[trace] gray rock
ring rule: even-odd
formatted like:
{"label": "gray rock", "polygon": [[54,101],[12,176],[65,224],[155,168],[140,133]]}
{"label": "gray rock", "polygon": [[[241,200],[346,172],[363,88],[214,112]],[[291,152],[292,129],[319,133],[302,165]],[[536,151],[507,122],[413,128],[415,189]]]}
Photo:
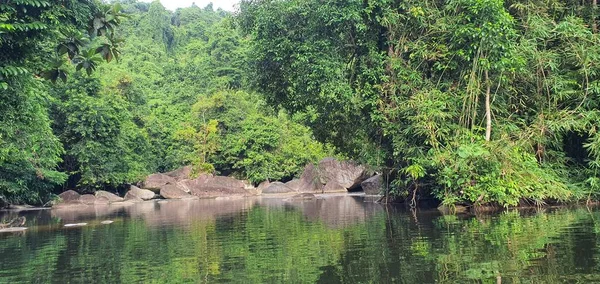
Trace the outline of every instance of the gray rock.
{"label": "gray rock", "polygon": [[361,186],[366,195],[378,195],[383,193],[384,187],[384,183],[383,176],[378,174],[366,180],[361,183]]}
{"label": "gray rock", "polygon": [[351,190],[360,187],[361,182],[371,177],[365,167],[352,161],[339,161],[333,158],[325,158],[319,162],[318,169],[320,180],[322,184],[326,184],[331,181],[334,181],[346,189]]}
{"label": "gray rock", "polygon": [[[361,182],[369,178],[370,176],[366,168],[352,161],[339,161],[333,158],[326,158],[321,160],[317,166],[311,164],[307,164],[298,182],[293,182],[292,186],[297,188],[301,192],[324,192],[341,191],[339,187],[340,186],[347,190],[354,190],[360,188]],[[327,190],[323,187],[329,184]]]}
{"label": "gray rock", "polygon": [[261,192],[270,185],[270,182],[267,180],[262,182],[258,185],[258,187],[256,188],[259,193],[263,193]]}
{"label": "gray rock", "polygon": [[146,178],[143,183],[142,188],[150,190],[154,192],[159,192],[163,186],[167,185],[168,184],[176,184],[176,179],[172,177],[165,174],[157,173],[156,174],[152,174],[147,177]]}
{"label": "gray rock", "polygon": [[177,181],[186,179],[190,179],[192,171],[192,166],[185,166],[183,167],[170,172],[163,174],[173,178]]}
{"label": "gray rock", "polygon": [[299,191],[300,187],[301,181],[300,179],[294,179],[284,184],[295,191]]}
{"label": "gray rock", "polygon": [[154,199],[156,194],[152,191],[144,189],[139,188],[135,186],[131,185],[130,188],[130,190],[126,193],[129,194],[131,196],[135,196],[143,200],[149,200]]}
{"label": "gray rock", "polygon": [[347,190],[344,186],[340,185],[337,181],[333,180],[331,180],[323,187],[322,191],[323,193],[342,192],[347,192]]}
{"label": "gray rock", "polygon": [[271,194],[286,193],[295,192],[295,190],[287,186],[283,183],[279,182],[273,182],[266,188],[261,192],[264,194]]}
{"label": "gray rock", "polygon": [[182,199],[188,198],[192,197],[186,192],[176,185],[172,185],[170,184],[163,186],[160,190],[160,194],[163,198],[168,199]]}
{"label": "gray rock", "polygon": [[72,204],[70,203],[79,204],[81,203],[79,199],[81,195],[78,193],[72,190],[68,190],[58,195],[61,199],[61,203],[65,203]]}
{"label": "gray rock", "polygon": [[108,197],[104,196],[96,196],[96,200],[95,204],[100,205],[107,205],[111,203]]}
{"label": "gray rock", "polygon": [[321,192],[322,190],[323,184],[321,184],[319,175],[318,170],[313,164],[307,164],[300,178],[300,182],[298,182],[298,190],[301,192]]}
{"label": "gray rock", "polygon": [[144,200],[139,197],[131,192],[132,191],[129,191],[125,194],[124,199],[125,201],[136,202],[143,202]]}
{"label": "gray rock", "polygon": [[101,197],[106,197],[104,198],[108,199],[109,203],[120,202],[124,201],[124,199],[123,198],[118,196],[115,194],[105,191],[100,190],[95,193],[96,198]]}
{"label": "gray rock", "polygon": [[193,188],[197,188],[204,184],[209,179],[213,177],[212,175],[206,174],[201,174],[198,178],[194,179],[186,179],[178,181],[177,184],[181,189],[191,194]]}
{"label": "gray rock", "polygon": [[192,182],[188,183],[190,187],[192,195],[203,198],[210,198],[226,196],[241,196],[254,195],[248,190],[247,190],[243,182],[231,177],[215,176],[202,176]]}
{"label": "gray rock", "polygon": [[86,195],[81,195],[79,199],[82,204],[88,205],[92,205],[96,204],[96,198],[94,195],[90,194],[84,194]]}

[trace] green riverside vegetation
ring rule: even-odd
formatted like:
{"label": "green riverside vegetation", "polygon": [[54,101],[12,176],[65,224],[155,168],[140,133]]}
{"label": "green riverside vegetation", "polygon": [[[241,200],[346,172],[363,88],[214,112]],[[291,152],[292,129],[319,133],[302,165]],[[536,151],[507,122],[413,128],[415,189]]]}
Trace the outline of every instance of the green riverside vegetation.
{"label": "green riverside vegetation", "polygon": [[13,0],[0,3],[0,199],[11,203],[25,202],[42,204],[67,188],[89,193],[99,189],[119,190],[153,172],[165,172],[191,163],[195,171],[230,175],[256,183],[266,180],[288,180],[299,175],[305,164],[333,155],[353,159],[374,168],[390,180],[389,194],[398,200],[414,201],[431,196],[447,204],[493,204],[508,206],[593,199],[600,196],[600,41],[597,24],[600,12],[595,1],[521,0],[502,1],[498,0],[402,1],[242,0],[236,13],[195,6],[168,12],[158,1],[148,3],[129,0],[110,2],[63,0]]}

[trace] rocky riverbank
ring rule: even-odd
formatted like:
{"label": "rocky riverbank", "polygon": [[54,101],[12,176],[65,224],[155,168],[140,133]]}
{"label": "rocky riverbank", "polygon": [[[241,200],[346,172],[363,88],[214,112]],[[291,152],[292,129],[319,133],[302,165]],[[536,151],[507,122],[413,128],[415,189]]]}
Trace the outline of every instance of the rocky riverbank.
{"label": "rocky riverbank", "polygon": [[316,165],[310,164],[306,165],[301,177],[287,182],[273,181],[264,181],[256,187],[247,181],[239,180],[231,177],[202,174],[196,178],[192,178],[192,170],[190,166],[183,167],[172,172],[151,174],[137,185],[131,185],[129,191],[122,197],[106,191],[98,191],[94,194],[80,194],[73,190],[69,190],[60,194],[60,201],[53,207],[103,205],[126,202],[140,202],[153,199],[182,199],[236,197],[263,195],[286,194],[292,195],[297,194],[309,194],[343,192],[364,190],[367,195],[377,195],[382,191],[383,180],[380,175],[375,175],[364,166],[351,161],[342,161],[332,158],[325,158]]}

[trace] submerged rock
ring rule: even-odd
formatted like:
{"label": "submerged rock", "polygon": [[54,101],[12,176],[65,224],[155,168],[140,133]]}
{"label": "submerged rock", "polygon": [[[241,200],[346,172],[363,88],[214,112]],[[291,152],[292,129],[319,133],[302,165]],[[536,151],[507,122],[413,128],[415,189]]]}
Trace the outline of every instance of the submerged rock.
{"label": "submerged rock", "polygon": [[87,223],[75,223],[71,224],[66,224],[62,227],[78,227],[87,226]]}

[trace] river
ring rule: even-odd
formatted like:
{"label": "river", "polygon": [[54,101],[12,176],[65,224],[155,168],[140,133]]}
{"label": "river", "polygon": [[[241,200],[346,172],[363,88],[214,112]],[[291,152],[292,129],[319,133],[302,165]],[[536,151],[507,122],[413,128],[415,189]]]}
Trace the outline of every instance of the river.
{"label": "river", "polygon": [[[587,283],[600,281],[600,211],[586,208],[564,209],[515,210],[483,215],[444,215],[436,210],[408,210],[403,207],[385,206],[365,201],[361,195],[326,195],[316,200],[286,201],[281,198],[260,197],[226,200],[155,201],[134,204],[18,212],[19,216],[27,216],[27,232],[0,234],[0,283],[348,283]],[[65,223],[88,223],[83,227],[64,228]],[[15,217],[17,213],[4,213],[0,217],[5,219]],[[106,220],[115,221],[110,224],[101,224]]]}

